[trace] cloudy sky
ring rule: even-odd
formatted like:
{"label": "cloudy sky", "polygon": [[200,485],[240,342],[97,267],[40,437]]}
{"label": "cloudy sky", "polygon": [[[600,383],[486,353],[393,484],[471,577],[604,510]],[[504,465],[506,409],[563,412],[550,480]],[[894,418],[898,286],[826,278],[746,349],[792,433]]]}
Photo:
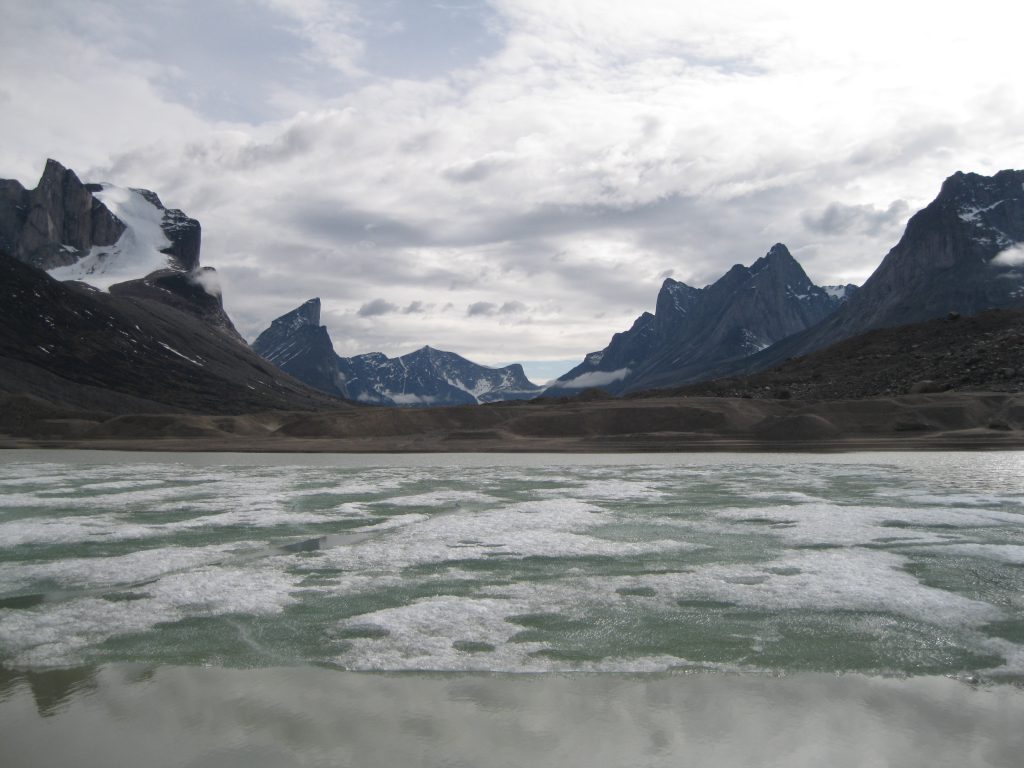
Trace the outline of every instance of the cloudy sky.
{"label": "cloudy sky", "polygon": [[1024,167],[1024,90],[1020,55],[1024,12],[1018,2],[749,2],[684,0],[0,0],[0,175],[34,186],[47,156],[75,169],[84,180],[150,188],[203,223],[203,263],[220,271],[228,310],[249,340],[277,316],[315,295],[323,298],[324,320],[343,356],[376,350],[395,356],[429,344],[489,365],[521,360],[536,381],[560,374],[652,306],[666,275],[699,287],[784,241],[818,284],[862,282],[899,237],[908,216],[931,200],[950,173]]}

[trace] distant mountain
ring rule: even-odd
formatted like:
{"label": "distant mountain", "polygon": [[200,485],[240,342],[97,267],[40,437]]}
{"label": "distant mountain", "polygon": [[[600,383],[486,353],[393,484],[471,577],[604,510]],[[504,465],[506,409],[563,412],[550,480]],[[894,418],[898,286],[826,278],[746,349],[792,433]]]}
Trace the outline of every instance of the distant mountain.
{"label": "distant mountain", "polygon": [[822,323],[745,360],[725,365],[711,372],[715,376],[728,376],[765,370],[789,358],[801,356],[871,330],[921,322],[955,313],[969,316],[988,309],[1024,307],[1024,170],[1003,170],[991,177],[959,172],[945,180],[936,199],[910,219],[901,240],[893,247],[860,290],[837,312]]}
{"label": "distant mountain", "polygon": [[345,379],[340,370],[340,358],[335,352],[326,327],[320,325],[321,302],[319,298],[312,298],[297,308],[274,320],[269,328],[263,331],[252,344],[253,350],[262,357],[295,378],[318,390],[340,397],[349,397]]}
{"label": "distant mountain", "polygon": [[456,354],[425,346],[411,353],[395,358],[389,358],[377,352],[349,358],[340,358],[342,374],[346,377],[346,387],[351,399],[361,402],[413,406],[469,404],[528,399],[538,396],[543,389],[527,379],[521,365],[514,364],[500,368],[489,368],[470,361]]}
{"label": "distant mountain", "polygon": [[454,353],[437,350],[427,346],[401,357],[389,358],[380,353],[370,353],[348,358],[336,355],[326,327],[320,325],[320,300],[315,298],[275,320],[253,343],[253,350],[299,380],[322,391],[359,402],[382,405],[415,406],[471,404],[533,398],[541,392],[541,388],[529,381],[518,364],[495,369],[476,364]]}
{"label": "distant mountain", "polygon": [[737,264],[715,283],[699,289],[668,278],[662,285],[654,314],[643,313],[629,330],[615,335],[606,349],[588,354],[582,363],[551,385],[548,394],[568,393],[588,387],[600,387],[614,393],[676,385],[700,377],[703,372],[724,361],[747,357],[785,338],[813,326],[836,311],[858,290],[853,285],[820,287],[813,284],[785,246],[778,243],[748,268]]}

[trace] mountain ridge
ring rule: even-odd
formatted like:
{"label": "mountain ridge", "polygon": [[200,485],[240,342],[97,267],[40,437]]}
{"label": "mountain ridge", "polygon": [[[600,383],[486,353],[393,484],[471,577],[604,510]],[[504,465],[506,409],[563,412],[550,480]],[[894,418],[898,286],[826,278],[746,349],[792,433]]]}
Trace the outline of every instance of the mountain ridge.
{"label": "mountain ridge", "polygon": [[721,278],[701,289],[667,278],[658,293],[655,314],[643,313],[628,331],[615,334],[606,349],[586,355],[583,362],[558,379],[550,388],[553,393],[562,393],[587,386],[599,386],[614,394],[659,386],[676,378],[682,370],[700,371],[722,361],[753,354],[790,335],[810,327],[829,315],[857,289],[853,285],[827,289],[814,285],[784,244],[778,243],[748,267],[736,263]]}
{"label": "mountain ridge", "polygon": [[530,382],[519,364],[496,368],[481,366],[454,353],[436,349],[428,345],[396,358],[373,352],[346,358],[336,354],[327,329],[320,324],[321,303],[317,296],[276,319],[253,341],[253,350],[294,377],[322,391],[365,404],[394,406],[467,405],[513,399],[527,399],[539,395],[542,388]]}

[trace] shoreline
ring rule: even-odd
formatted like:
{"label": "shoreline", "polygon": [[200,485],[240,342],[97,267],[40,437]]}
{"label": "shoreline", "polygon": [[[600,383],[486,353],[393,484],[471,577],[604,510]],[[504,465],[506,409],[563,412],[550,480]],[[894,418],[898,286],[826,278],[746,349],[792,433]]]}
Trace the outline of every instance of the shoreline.
{"label": "shoreline", "polygon": [[319,453],[756,453],[779,452],[844,453],[862,451],[983,451],[1024,449],[1024,393],[949,392],[856,400],[813,401],[708,397],[679,397],[543,402],[423,409],[354,409],[318,412],[270,412],[234,415],[182,413],[130,414],[77,418],[66,415],[13,414],[13,425],[0,434],[0,449],[69,449],[159,452]]}

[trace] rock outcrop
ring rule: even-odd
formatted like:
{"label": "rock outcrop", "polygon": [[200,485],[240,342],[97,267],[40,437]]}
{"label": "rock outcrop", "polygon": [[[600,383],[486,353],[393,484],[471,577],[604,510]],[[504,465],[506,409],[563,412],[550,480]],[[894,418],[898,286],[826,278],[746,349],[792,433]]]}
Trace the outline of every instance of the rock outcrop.
{"label": "rock outcrop", "polygon": [[33,190],[27,190],[16,180],[0,180],[0,247],[20,261],[45,270],[72,264],[90,251],[93,246],[113,246],[127,228],[103,203],[94,197],[95,186],[83,184],[75,173],[54,160],[49,159],[38,184]]}

